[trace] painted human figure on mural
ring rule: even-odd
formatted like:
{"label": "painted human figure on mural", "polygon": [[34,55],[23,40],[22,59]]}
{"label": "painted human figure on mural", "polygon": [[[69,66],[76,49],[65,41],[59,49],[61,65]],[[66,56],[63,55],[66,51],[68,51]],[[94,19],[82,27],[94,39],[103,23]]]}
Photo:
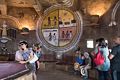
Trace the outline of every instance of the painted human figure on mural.
{"label": "painted human figure on mural", "polygon": [[69,39],[70,34],[68,30],[66,32],[66,39]]}
{"label": "painted human figure on mural", "polygon": [[63,18],[59,17],[59,25],[63,24],[62,19]]}
{"label": "painted human figure on mural", "polygon": [[56,33],[54,33],[52,39],[53,37],[53,41],[56,41],[57,37],[56,38]]}
{"label": "painted human figure on mural", "polygon": [[53,40],[52,39],[52,33],[50,31],[48,38],[49,41]]}
{"label": "painted human figure on mural", "polygon": [[69,35],[69,39],[73,38],[72,37],[72,31],[70,31]]}
{"label": "painted human figure on mural", "polygon": [[66,38],[65,37],[65,33],[66,32],[62,31],[62,39]]}
{"label": "painted human figure on mural", "polygon": [[48,19],[48,26],[51,26],[51,20],[49,16]]}
{"label": "painted human figure on mural", "polygon": [[54,28],[57,24],[57,18],[58,17],[54,16]]}

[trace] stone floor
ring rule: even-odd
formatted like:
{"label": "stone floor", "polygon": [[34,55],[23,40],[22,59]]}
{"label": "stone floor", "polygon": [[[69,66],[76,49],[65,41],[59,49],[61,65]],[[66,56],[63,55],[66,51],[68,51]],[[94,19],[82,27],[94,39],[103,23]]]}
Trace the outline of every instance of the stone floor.
{"label": "stone floor", "polygon": [[37,71],[37,80],[82,80],[80,76],[75,76],[77,75],[70,74],[66,72],[57,70],[52,70],[54,71]]}

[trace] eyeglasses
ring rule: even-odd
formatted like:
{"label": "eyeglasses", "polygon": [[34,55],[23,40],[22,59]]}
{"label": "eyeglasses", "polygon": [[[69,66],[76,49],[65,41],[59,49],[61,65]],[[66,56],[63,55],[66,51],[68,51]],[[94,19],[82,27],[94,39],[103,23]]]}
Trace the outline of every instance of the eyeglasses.
{"label": "eyeglasses", "polygon": [[20,44],[17,46],[21,46],[25,44]]}

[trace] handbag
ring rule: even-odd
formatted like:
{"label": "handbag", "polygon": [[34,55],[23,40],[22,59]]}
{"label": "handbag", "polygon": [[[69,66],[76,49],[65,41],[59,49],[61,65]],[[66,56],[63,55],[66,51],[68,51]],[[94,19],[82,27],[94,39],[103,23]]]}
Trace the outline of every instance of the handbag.
{"label": "handbag", "polygon": [[101,52],[99,48],[98,49],[98,53],[96,54],[94,59],[93,60],[96,66],[104,64],[105,59],[102,52]]}
{"label": "handbag", "polygon": [[82,76],[84,76],[88,73],[85,72],[87,72],[84,67],[85,66],[80,66],[80,72]]}
{"label": "handbag", "polygon": [[33,59],[28,62],[30,63],[35,63],[38,59],[37,55],[35,53]]}

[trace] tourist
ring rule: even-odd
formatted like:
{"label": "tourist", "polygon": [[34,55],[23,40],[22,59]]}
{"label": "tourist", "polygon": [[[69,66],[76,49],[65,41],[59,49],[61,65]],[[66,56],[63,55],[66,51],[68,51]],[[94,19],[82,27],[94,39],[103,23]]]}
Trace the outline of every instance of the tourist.
{"label": "tourist", "polygon": [[34,44],[33,46],[33,50],[35,54],[36,56],[37,54],[38,60],[36,62],[36,66],[38,70],[40,67],[40,61],[39,63],[40,58],[42,55],[42,49],[41,51],[42,46],[39,45],[41,44],[36,43],[38,44]]}
{"label": "tourist", "polygon": [[113,40],[116,45],[112,48],[112,52],[110,54],[109,58],[111,61],[111,68],[112,76],[112,80],[120,80],[120,67],[119,69],[120,63],[120,36],[118,36],[113,39]]}
{"label": "tourist", "polygon": [[20,49],[16,51],[15,58],[16,61],[22,61],[23,59],[22,54],[22,50],[21,45],[18,45],[18,49]]}
{"label": "tourist", "polygon": [[94,53],[97,54],[98,52],[98,48],[102,54],[104,58],[104,63],[101,65],[96,65],[96,67],[98,71],[98,76],[99,78],[97,79],[102,80],[109,80],[110,78],[109,72],[110,66],[110,61],[108,57],[109,53],[108,47],[104,39],[105,38],[100,38],[96,40],[97,44],[95,48],[95,49]]}
{"label": "tourist", "polygon": [[28,48],[28,43],[25,41],[21,41],[19,44],[22,50],[22,54],[23,60],[19,61],[19,63],[24,64],[26,64],[27,65],[30,70],[31,68],[31,72],[32,70],[34,80],[36,80],[36,73],[35,75],[36,67],[35,62],[32,63],[30,62],[33,58],[34,60],[34,54],[32,50]]}
{"label": "tourist", "polygon": [[[79,68],[84,68],[84,72],[81,72],[82,76],[83,76],[83,80],[88,80],[88,69],[91,69],[91,59],[88,52],[84,52],[84,64]],[[81,71],[82,71],[82,70],[81,69]]]}
{"label": "tourist", "polygon": [[80,66],[83,65],[84,61],[84,60],[80,51],[80,50],[79,46],[77,50],[76,49],[75,57],[75,61],[74,66],[75,74],[81,73],[80,72]]}

